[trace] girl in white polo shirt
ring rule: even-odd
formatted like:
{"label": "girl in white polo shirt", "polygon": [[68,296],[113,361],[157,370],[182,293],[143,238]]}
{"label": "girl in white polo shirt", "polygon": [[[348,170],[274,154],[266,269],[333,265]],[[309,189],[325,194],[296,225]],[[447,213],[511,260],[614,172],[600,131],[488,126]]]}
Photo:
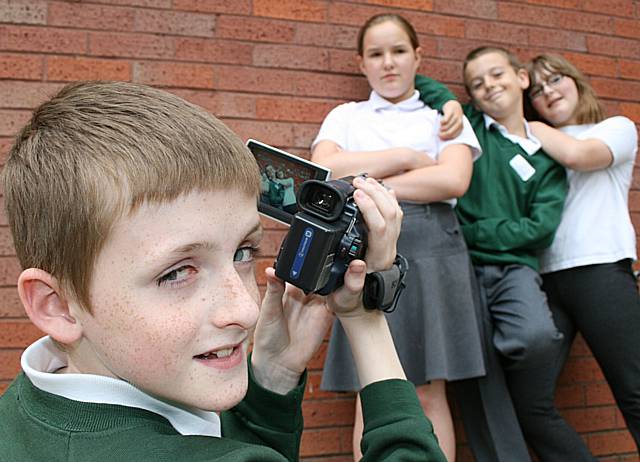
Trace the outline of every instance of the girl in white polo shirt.
{"label": "girl in white polo shirt", "polygon": [[[465,192],[470,182],[473,159],[480,155],[480,147],[471,127],[460,111],[451,116],[464,123],[461,134],[445,142],[438,134],[453,135],[447,124],[441,123],[441,115],[421,101],[413,83],[420,61],[420,50],[415,30],[404,18],[391,13],[371,17],[361,29],[358,38],[358,62],[372,89],[369,100],[339,105],[328,114],[312,147],[312,160],[331,168],[334,178],[366,172],[394,190],[405,212],[397,251],[409,259],[407,286],[395,311],[388,318],[395,343],[408,378],[415,384],[448,461],[455,459],[455,438],[445,392],[445,382],[481,376],[484,372],[481,343],[474,307],[473,275],[467,250],[453,208],[457,198]],[[356,391],[360,388],[344,333],[339,323],[334,323],[323,374],[322,389],[335,391]],[[354,458],[359,461],[362,428],[361,410],[357,404],[354,431]]]}
{"label": "girl in white polo shirt", "polygon": [[561,223],[557,230],[553,244],[541,256],[541,271],[556,325],[564,334],[564,345],[557,357],[534,378],[529,411],[519,416],[523,425],[536,429],[534,440],[529,441],[542,461],[573,461],[594,460],[582,440],[560,415],[554,405],[555,386],[576,333],[580,331],[605,375],[636,444],[640,449],[640,299],[632,265],[636,257],[636,239],[628,208],[628,198],[638,144],[637,128],[631,120],[620,116],[604,119],[603,112],[591,87],[582,74],[561,56],[542,55],[533,59],[529,66],[531,85],[528,95],[533,117],[545,121],[532,123],[531,128],[548,154],[566,167],[569,189]]}

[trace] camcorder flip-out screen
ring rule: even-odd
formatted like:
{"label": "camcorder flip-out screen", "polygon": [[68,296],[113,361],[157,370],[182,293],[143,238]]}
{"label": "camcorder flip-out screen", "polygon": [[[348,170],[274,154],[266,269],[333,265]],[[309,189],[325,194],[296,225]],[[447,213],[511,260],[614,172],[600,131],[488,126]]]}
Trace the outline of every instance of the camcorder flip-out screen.
{"label": "camcorder flip-out screen", "polygon": [[261,192],[259,206],[259,212],[279,222],[290,225],[294,214],[298,211],[297,202],[297,196],[301,184],[308,180],[315,180],[326,181],[330,179],[331,170],[302,158],[250,138],[247,142],[248,148],[253,154],[259,166],[261,174]]}

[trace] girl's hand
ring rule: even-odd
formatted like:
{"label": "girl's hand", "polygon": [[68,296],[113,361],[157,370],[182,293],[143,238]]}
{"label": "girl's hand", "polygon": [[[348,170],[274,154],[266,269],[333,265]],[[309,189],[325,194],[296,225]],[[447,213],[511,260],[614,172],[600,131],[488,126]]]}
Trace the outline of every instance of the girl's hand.
{"label": "girl's hand", "polygon": [[464,115],[462,107],[458,101],[450,100],[443,107],[443,115],[442,117],[439,135],[442,140],[449,140],[455,138],[462,132],[463,126],[463,119]]}

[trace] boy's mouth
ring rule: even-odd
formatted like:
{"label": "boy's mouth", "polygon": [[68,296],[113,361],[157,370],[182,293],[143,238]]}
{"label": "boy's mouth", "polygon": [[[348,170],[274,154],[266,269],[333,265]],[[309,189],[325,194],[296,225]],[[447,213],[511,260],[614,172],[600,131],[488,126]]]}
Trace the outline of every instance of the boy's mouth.
{"label": "boy's mouth", "polygon": [[197,359],[205,360],[221,358],[225,358],[231,355],[237,347],[231,347],[214,351],[210,351],[203,354],[197,355],[194,357]]}

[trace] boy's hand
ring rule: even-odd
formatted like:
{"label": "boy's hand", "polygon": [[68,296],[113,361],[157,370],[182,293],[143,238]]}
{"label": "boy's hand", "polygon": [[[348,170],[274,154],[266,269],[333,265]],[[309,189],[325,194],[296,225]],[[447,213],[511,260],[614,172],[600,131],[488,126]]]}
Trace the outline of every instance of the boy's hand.
{"label": "boy's hand", "polygon": [[296,386],[309,361],[316,352],[333,320],[333,316],[326,305],[325,297],[313,294],[305,295],[303,291],[289,284],[286,284],[277,277],[273,268],[267,268],[265,272],[267,279],[267,289],[262,302],[260,314],[255,331],[252,364],[255,376],[261,386],[277,393],[286,394]]}
{"label": "boy's hand", "polygon": [[442,140],[449,140],[455,138],[462,132],[463,126],[463,121],[464,113],[461,104],[455,100],[451,100],[446,102],[443,107],[443,115],[442,117],[439,135]]}
{"label": "boy's hand", "polygon": [[385,270],[391,267],[396,256],[396,246],[401,227],[403,213],[395,197],[395,193],[385,187],[373,178],[356,177],[353,182],[355,188],[354,199],[362,214],[368,229],[368,245],[365,260],[367,264],[367,271],[372,272]]}

